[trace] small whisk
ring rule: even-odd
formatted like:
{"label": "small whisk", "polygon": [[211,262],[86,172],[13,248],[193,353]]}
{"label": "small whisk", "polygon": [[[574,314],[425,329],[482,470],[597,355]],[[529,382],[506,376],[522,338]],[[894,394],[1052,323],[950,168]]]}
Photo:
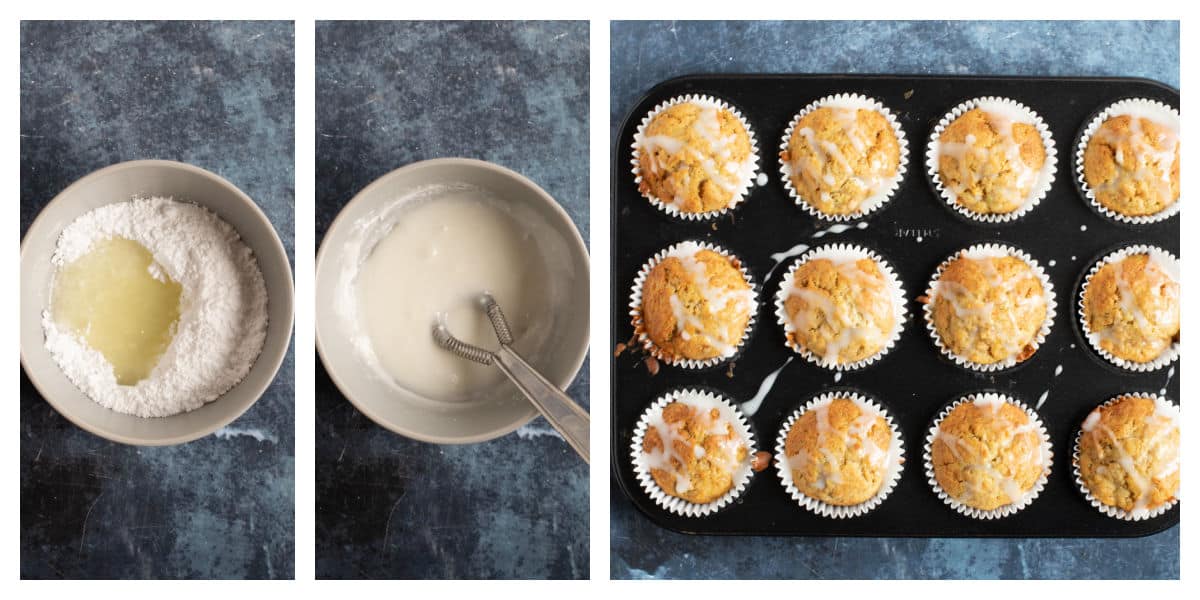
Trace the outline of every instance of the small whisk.
{"label": "small whisk", "polygon": [[589,463],[589,436],[590,418],[588,413],[556,386],[545,378],[511,348],[513,337],[505,316],[493,297],[488,293],[481,296],[481,302],[500,343],[500,348],[495,352],[469,344],[454,337],[442,322],[436,323],[433,329],[433,336],[436,343],[444,349],[462,358],[489,366],[495,365],[507,376],[581,457]]}

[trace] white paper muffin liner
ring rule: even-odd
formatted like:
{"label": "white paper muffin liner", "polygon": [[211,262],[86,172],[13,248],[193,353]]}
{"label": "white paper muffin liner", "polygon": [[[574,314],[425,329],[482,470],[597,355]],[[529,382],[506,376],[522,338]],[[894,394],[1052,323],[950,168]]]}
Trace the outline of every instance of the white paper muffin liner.
{"label": "white paper muffin liner", "polygon": [[[683,241],[672,245],[656,254],[641,267],[634,281],[630,296],[630,314],[635,334],[642,348],[650,355],[668,365],[696,369],[711,367],[734,358],[740,353],[751,336],[757,321],[758,305],[758,289],[744,262],[731,253],[718,246],[707,242]],[[689,243],[697,245],[697,249],[706,249],[717,253],[739,264],[739,270],[750,287],[752,293],[750,317],[742,336],[732,353],[726,356],[719,356],[704,360],[697,360],[668,356],[652,342],[642,323],[642,294],[645,281],[652,269],[679,247]]]}
{"label": "white paper muffin liner", "polygon": [[[774,456],[778,475],[786,491],[802,507],[821,516],[835,519],[852,518],[870,512],[888,497],[900,479],[904,461],[904,445],[900,430],[889,413],[878,403],[857,393],[845,391],[833,391],[819,395],[792,413],[778,433]],[[874,496],[861,504],[841,506],[829,504],[806,495],[796,487],[786,451],[786,442],[788,434],[797,420],[808,411],[829,404],[837,398],[848,398],[865,411],[873,411],[884,418],[892,434],[892,442],[888,449],[887,471],[883,483]]]}
{"label": "white paper muffin liner", "polygon": [[[754,184],[759,171],[759,154],[757,141],[753,130],[748,121],[738,109],[719,99],[706,95],[688,94],[681,96],[676,96],[657,105],[642,119],[635,133],[632,148],[631,164],[634,177],[640,193],[655,206],[670,216],[692,221],[708,220],[722,215],[737,207],[745,198]],[[667,202],[647,192],[642,194],[639,189],[642,178],[640,163],[640,148],[645,129],[654,118],[666,109],[676,105],[689,102],[725,110],[730,112],[740,121],[746,132],[750,143],[750,154],[747,159],[752,167],[739,183],[729,204],[720,210],[695,213],[681,211],[673,202]]]}
{"label": "white paper muffin liner", "polygon": [[[859,94],[843,93],[824,97],[809,104],[796,114],[786,128],[779,147],[780,153],[779,163],[784,186],[788,194],[797,205],[816,218],[831,221],[850,221],[864,217],[885,205],[894,195],[906,173],[909,160],[908,142],[901,126],[893,114],[881,103],[874,99]],[[826,106],[837,108],[862,109],[873,110],[883,115],[890,124],[897,139],[899,147],[899,160],[897,172],[886,184],[884,189],[863,200],[858,210],[853,213],[843,214],[829,214],[822,211],[801,196],[792,183],[791,165],[781,157],[787,149],[795,127],[803,117],[815,110]]]}
{"label": "white paper muffin liner", "polygon": [[[907,318],[905,294],[902,283],[890,264],[873,251],[858,245],[838,243],[821,246],[808,251],[795,260],[783,277],[775,296],[775,313],[777,321],[784,331],[785,344],[808,361],[819,366],[836,371],[847,371],[859,369],[872,364],[886,355],[901,337]],[[859,361],[844,364],[826,361],[789,337],[796,331],[785,305],[794,283],[794,273],[802,265],[810,260],[824,258],[839,260],[869,258],[876,262],[888,283],[892,296],[895,323],[884,348],[875,354]]]}
{"label": "white paper muffin liner", "polygon": [[[962,515],[981,520],[993,520],[1009,516],[1020,511],[1032,503],[1041,493],[1047,482],[1052,468],[1053,456],[1052,444],[1047,430],[1038,413],[1023,403],[1008,395],[986,392],[965,395],[943,409],[938,415],[926,436],[923,457],[927,481],[935,493],[949,506]],[[941,422],[958,406],[966,402],[973,402],[977,399],[992,402],[1001,401],[1017,406],[1025,412],[1041,438],[1041,452],[1043,467],[1043,472],[1030,490],[1019,500],[992,510],[982,510],[967,505],[950,496],[940,485],[935,474],[932,455],[932,445],[938,433]]]}
{"label": "white paper muffin liner", "polygon": [[945,345],[938,332],[933,319],[933,310],[937,284],[942,274],[951,262],[961,257],[971,258],[1013,256],[1029,265],[1041,283],[1046,300],[1046,313],[1044,321],[1030,344],[1034,347],[1034,354],[1042,346],[1053,325],[1057,308],[1053,285],[1043,267],[1029,255],[1023,251],[1007,245],[990,243],[973,245],[950,256],[939,265],[928,285],[925,294],[928,299],[923,308],[926,327],[935,345],[941,353],[961,367],[980,372],[995,372],[1015,366],[1020,363],[1014,355],[1002,361],[989,364],[976,363],[958,355]]}
{"label": "white paper muffin liner", "polygon": [[1108,218],[1119,222],[1138,225],[1158,222],[1170,218],[1180,211],[1182,196],[1160,212],[1149,215],[1133,216],[1126,216],[1102,205],[1098,200],[1086,180],[1084,170],[1084,156],[1091,138],[1103,123],[1110,118],[1125,115],[1144,117],[1169,126],[1179,135],[1181,129],[1179,111],[1161,102],[1142,98],[1132,98],[1115,102],[1101,111],[1088,123],[1080,134],[1075,151],[1075,174],[1079,188],[1085,199],[1096,211]]}
{"label": "white paper muffin liner", "polygon": [[[661,396],[645,411],[635,427],[630,447],[635,474],[643,490],[662,508],[673,514],[691,517],[699,517],[711,514],[728,505],[741,495],[753,476],[752,463],[756,450],[754,435],[747,419],[737,406],[723,395],[695,388],[683,388],[669,391]],[[651,417],[662,412],[665,406],[676,400],[694,406],[719,407],[723,418],[733,425],[735,431],[745,442],[747,450],[746,457],[733,473],[731,489],[715,501],[703,504],[697,504],[669,494],[659,486],[654,479],[642,448],[644,438],[650,426]]]}
{"label": "white paper muffin liner", "polygon": [[[1076,432],[1073,446],[1072,459],[1072,464],[1074,479],[1077,487],[1091,505],[1104,514],[1110,517],[1126,521],[1139,521],[1154,518],[1167,512],[1180,502],[1178,491],[1173,499],[1153,509],[1148,509],[1141,511],[1126,511],[1117,507],[1105,504],[1093,496],[1087,486],[1082,476],[1079,468],[1080,446],[1084,429],[1080,426]],[[1178,407],[1162,396],[1151,393],[1126,393],[1111,398],[1097,407],[1093,411],[1111,405],[1121,398],[1129,396],[1151,399],[1158,403],[1166,403],[1178,413]]]}
{"label": "white paper muffin liner", "polygon": [[[984,223],[1002,223],[1016,220],[1037,206],[1045,197],[1053,184],[1057,163],[1057,149],[1049,127],[1035,111],[1016,101],[1008,98],[989,96],[968,100],[951,109],[937,124],[930,136],[926,151],[926,165],[932,183],[938,194],[949,207],[967,218]],[[1011,115],[1018,115],[1022,118],[1013,122],[1022,122],[1034,125],[1040,135],[1045,152],[1045,160],[1035,182],[1023,204],[1010,213],[978,213],[957,202],[957,195],[942,183],[938,161],[941,134],[956,118],[975,108],[979,108],[987,112],[1005,112]]]}
{"label": "white paper muffin liner", "polygon": [[1093,349],[1108,362],[1126,370],[1142,373],[1158,370],[1176,361],[1180,353],[1180,342],[1174,342],[1158,357],[1152,361],[1140,363],[1120,358],[1105,350],[1099,342],[1099,336],[1090,330],[1086,314],[1085,301],[1088,286],[1092,278],[1105,265],[1120,261],[1132,255],[1147,254],[1169,269],[1168,274],[1177,282],[1181,282],[1179,261],[1174,255],[1158,247],[1146,245],[1132,245],[1110,253],[1092,265],[1081,285],[1077,303],[1077,314],[1083,335]]}

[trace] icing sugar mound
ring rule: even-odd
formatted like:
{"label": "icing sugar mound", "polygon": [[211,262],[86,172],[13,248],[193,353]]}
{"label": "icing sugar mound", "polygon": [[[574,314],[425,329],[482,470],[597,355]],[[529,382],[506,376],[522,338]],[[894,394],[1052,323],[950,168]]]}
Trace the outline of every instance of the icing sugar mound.
{"label": "icing sugar mound", "polygon": [[141,417],[163,417],[194,410],[222,395],[245,377],[263,348],[268,322],[266,289],[258,261],[233,227],[203,207],[156,196],[107,205],[82,215],[63,230],[50,261],[59,268],[85,255],[95,242],[119,236],[138,242],[151,252],[156,262],[150,267],[157,278],[163,272],[181,285],[180,312],[175,335],[149,376],[132,386],[120,386],[107,359],[67,328],[58,326],[48,309],[41,314],[47,349],[68,378],[91,399],[112,410]]}

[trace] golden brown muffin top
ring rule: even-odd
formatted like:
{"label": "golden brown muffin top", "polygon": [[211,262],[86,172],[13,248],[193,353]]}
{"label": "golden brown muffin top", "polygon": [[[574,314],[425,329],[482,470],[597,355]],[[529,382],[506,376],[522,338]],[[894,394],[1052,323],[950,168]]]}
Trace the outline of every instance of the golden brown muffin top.
{"label": "golden brown muffin top", "polygon": [[794,484],[805,495],[831,505],[846,506],[864,503],[877,494],[887,479],[893,433],[879,412],[850,398],[841,397],[808,410],[794,422],[786,437],[785,450]]}
{"label": "golden brown muffin top", "polygon": [[652,416],[643,440],[642,449],[652,477],[665,493],[694,503],[703,504],[717,500],[734,487],[733,475],[746,459],[748,452],[746,441],[738,434],[732,423],[734,416],[725,405],[704,397],[689,395],[681,395],[666,405],[659,416]]}
{"label": "golden brown muffin top", "polygon": [[1106,119],[1088,141],[1084,156],[1084,177],[1096,199],[1103,206],[1125,216],[1143,216],[1157,214],[1178,201],[1180,193],[1180,135],[1168,126],[1144,117],[1129,115],[1120,115]]}
{"label": "golden brown muffin top", "polygon": [[809,351],[824,365],[853,363],[870,357],[884,350],[894,330],[897,318],[890,283],[877,262],[870,257],[850,258],[813,258],[800,265],[793,273],[791,286],[784,304],[785,310],[795,331],[786,334],[791,342]]}
{"label": "golden brown muffin top", "polygon": [[940,181],[953,194],[957,203],[978,214],[1011,213],[1020,208],[1032,194],[1046,160],[1046,150],[1035,125],[1020,120],[1024,116],[997,107],[986,109],[974,108],[962,114],[947,126],[939,136],[938,164]]}
{"label": "golden brown muffin top", "polygon": [[1016,256],[994,256],[963,252],[948,263],[935,285],[931,299],[933,323],[944,346],[957,356],[978,364],[991,364],[1010,360],[1023,361],[1034,354],[1036,337],[1046,318],[1048,304],[1041,280],[1031,266]]}
{"label": "golden brown muffin top", "polygon": [[642,133],[636,136],[641,180],[639,190],[684,213],[698,213],[718,211],[731,206],[739,196],[745,181],[752,175],[754,168],[750,138],[741,120],[730,110],[707,102],[687,101],[666,108],[651,119]]}
{"label": "golden brown muffin top", "polygon": [[643,285],[640,331],[644,331],[664,358],[675,359],[705,360],[734,355],[755,308],[753,291],[743,274],[730,258],[691,242],[680,243],[650,270]]}
{"label": "golden brown muffin top", "polygon": [[1093,410],[1082,424],[1078,459],[1080,474],[1091,495],[1103,503],[1137,515],[1157,508],[1174,499],[1179,489],[1180,466],[1179,459],[1180,429],[1177,409],[1165,400],[1126,395],[1112,403]]}
{"label": "golden brown muffin top", "polygon": [[931,448],[931,457],[937,482],[948,495],[965,505],[981,510],[994,510],[1022,499],[1031,491],[1049,466],[1041,436],[1028,414],[1019,407],[995,396],[979,396],[975,400],[960,403],[939,423]]}
{"label": "golden brown muffin top", "polygon": [[788,169],[793,187],[806,202],[824,214],[841,215],[859,213],[867,199],[887,191],[898,171],[900,160],[900,144],[891,125],[883,114],[874,109],[823,106],[804,115],[794,126],[786,148],[779,154]]}
{"label": "golden brown muffin top", "polygon": [[1091,277],[1084,295],[1084,312],[1091,342],[1120,359],[1141,363],[1153,361],[1180,339],[1180,286],[1173,273],[1174,267],[1149,254],[1134,254],[1104,265]]}

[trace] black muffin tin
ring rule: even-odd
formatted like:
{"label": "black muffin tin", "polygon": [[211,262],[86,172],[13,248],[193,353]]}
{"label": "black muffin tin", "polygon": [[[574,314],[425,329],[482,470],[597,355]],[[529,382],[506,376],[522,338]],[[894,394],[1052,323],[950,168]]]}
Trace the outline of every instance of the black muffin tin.
{"label": "black muffin tin", "polygon": [[[1083,339],[1076,314],[1080,281],[1096,259],[1125,244],[1152,244],[1179,255],[1179,217],[1138,227],[1112,221],[1090,208],[1074,181],[1075,146],[1080,130],[1106,105],[1130,96],[1154,99],[1179,108],[1179,91],[1151,80],[1119,78],[1052,78],[837,75],[693,75],[666,81],[653,88],[628,114],[615,141],[612,159],[612,345],[627,343],[633,333],[628,310],[630,290],[638,269],[660,249],[687,239],[712,242],[739,256],[760,286],[757,329],[734,363],[698,371],[664,365],[652,376],[634,347],[612,358],[612,463],[616,478],[628,498],[653,522],[679,532],[711,534],[975,537],[1083,537],[1142,536],[1163,530],[1179,522],[1179,506],[1153,519],[1129,523],[1102,515],[1085,500],[1072,479],[1071,450],[1077,427],[1093,407],[1122,392],[1161,392],[1178,403],[1179,378],[1170,366],[1147,374],[1128,373],[1104,361]],[[743,403],[755,394],[764,378],[794,356],[752,420],[759,448],[772,453],[781,426],[791,412],[815,395],[836,388],[855,389],[878,400],[895,417],[905,440],[906,462],[897,488],[879,507],[864,516],[840,520],[822,518],[802,508],[785,493],[774,464],[755,475],[739,499],[714,514],[699,518],[678,517],[657,506],[638,484],[629,455],[633,429],[644,410],[663,392],[684,386],[710,386]],[[774,295],[787,268],[786,262],[764,280],[774,263],[770,256],[802,243],[814,247],[829,243],[853,243],[876,251],[891,264],[904,283],[909,314],[901,339],[884,358],[869,366],[840,376],[804,360],[787,348],[774,313]],[[925,328],[921,306],[917,301],[938,264],[958,250],[980,242],[1006,243],[1027,251],[1049,272],[1059,306],[1051,334],[1032,358],[1011,369],[987,375],[962,369],[940,355]],[[864,219],[868,227],[813,238],[832,223],[817,220],[792,202],[781,182],[777,152],[784,130],[796,112],[820,97],[843,92],[862,94],[882,102],[898,119],[909,142],[909,169],[891,201]],[[1051,475],[1043,493],[1029,506],[1011,517],[984,521],[961,516],[937,497],[928,485],[921,458],[927,429],[942,407],[964,394],[985,390],[1010,394],[1032,407],[1047,390],[1050,394],[1039,411],[1052,437],[1054,455]],[[940,118],[960,102],[980,96],[1009,97],[1035,110],[1050,127],[1059,155],[1053,187],[1039,205],[1015,222],[990,225],[969,220],[952,210],[930,187],[924,157],[928,137]],[[686,94],[708,94],[739,108],[756,135],[765,185],[753,187],[744,202],[725,215],[708,221],[687,221],[666,215],[639,194],[630,168],[632,138],[641,119],[660,102]]]}

